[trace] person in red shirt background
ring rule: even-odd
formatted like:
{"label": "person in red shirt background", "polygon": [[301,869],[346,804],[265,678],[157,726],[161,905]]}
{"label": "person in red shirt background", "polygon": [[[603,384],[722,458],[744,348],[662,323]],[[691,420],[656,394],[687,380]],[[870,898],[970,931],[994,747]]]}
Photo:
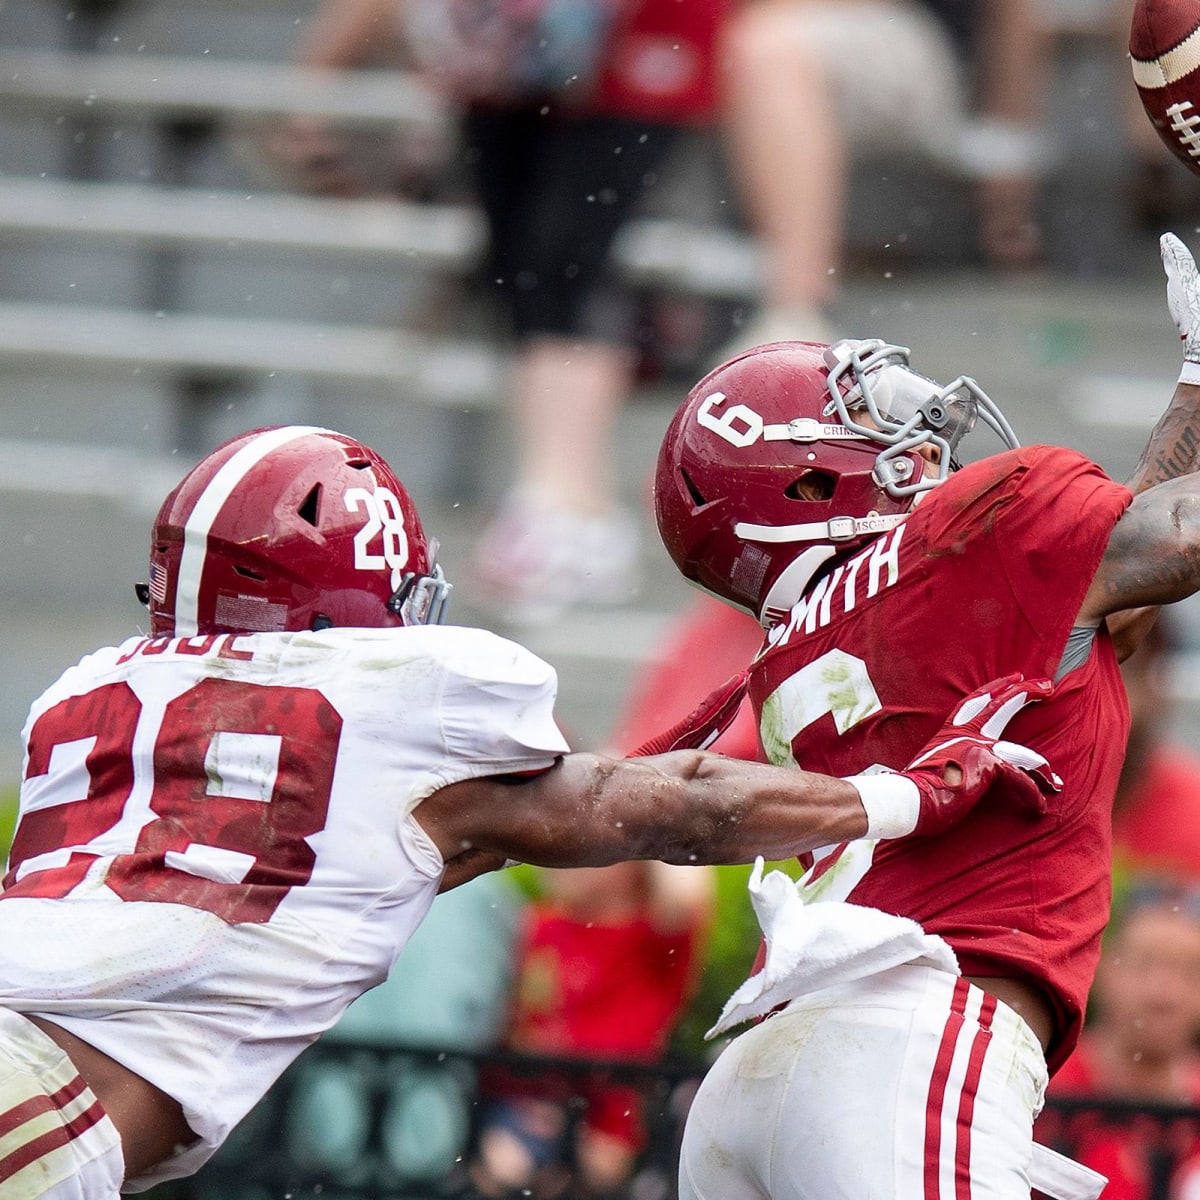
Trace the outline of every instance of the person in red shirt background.
{"label": "person in red shirt background", "polygon": [[1164,611],[1136,654],[1122,665],[1131,718],[1130,736],[1113,809],[1114,860],[1118,873],[1129,872],[1165,876],[1200,885],[1200,754],[1168,732],[1172,708],[1170,681],[1173,659],[1178,649],[1178,623],[1170,611]]}
{"label": "person in red shirt background", "polygon": [[[546,890],[526,908],[517,953],[516,982],[504,1048],[526,1054],[647,1063],[659,1059],[696,983],[713,906],[712,874],[706,868],[674,867],[659,862],[631,862],[603,868],[540,872]],[[540,1198],[558,1196],[572,1183],[574,1196],[612,1196],[629,1178],[646,1138],[638,1089],[591,1075],[540,1071],[535,1075],[491,1067],[482,1074],[480,1091],[484,1106],[476,1158],[471,1167],[472,1182],[483,1196],[527,1194]],[[576,1098],[584,1104],[576,1129],[572,1118]]]}
{"label": "person in red shirt background", "polygon": [[[764,631],[755,619],[704,594],[698,594],[690,607],[674,619],[658,653],[636,678],[609,742],[622,753],[633,749],[664,727],[688,715],[699,700],[750,663],[763,644]],[[753,761],[765,761],[752,708],[744,699],[735,717],[710,748],[728,756]]]}
{"label": "person in red shirt background", "polygon": [[[1108,930],[1092,993],[1088,1017],[1076,1048],[1053,1079],[1048,1099],[1102,1099],[1200,1107],[1200,887],[1133,879]],[[1109,1178],[1104,1200],[1148,1200],[1155,1196],[1195,1196],[1200,1185],[1200,1123],[1182,1118],[1165,1122],[1135,1114],[1124,1118],[1095,1111],[1063,1112],[1050,1105],[1036,1124],[1038,1140],[1066,1152]]]}

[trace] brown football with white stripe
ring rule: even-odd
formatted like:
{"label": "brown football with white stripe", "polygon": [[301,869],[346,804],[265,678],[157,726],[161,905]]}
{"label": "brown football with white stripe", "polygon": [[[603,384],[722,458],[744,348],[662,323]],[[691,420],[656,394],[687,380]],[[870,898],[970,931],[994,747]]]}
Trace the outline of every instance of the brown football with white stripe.
{"label": "brown football with white stripe", "polygon": [[1176,157],[1195,173],[1200,174],[1200,0],[1137,0],[1131,24],[1129,48],[1134,81],[1146,112],[1162,140]]}

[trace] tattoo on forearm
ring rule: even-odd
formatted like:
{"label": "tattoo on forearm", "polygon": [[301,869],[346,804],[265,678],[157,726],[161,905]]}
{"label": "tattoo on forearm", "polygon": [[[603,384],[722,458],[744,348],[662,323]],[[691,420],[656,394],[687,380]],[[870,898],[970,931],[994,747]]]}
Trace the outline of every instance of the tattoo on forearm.
{"label": "tattoo on forearm", "polygon": [[1191,472],[1196,468],[1197,448],[1200,443],[1200,435],[1194,427],[1187,425],[1180,433],[1173,445],[1160,449],[1155,458],[1156,480],[1161,481]]}
{"label": "tattoo on forearm", "polygon": [[1176,561],[1167,561],[1119,574],[1111,580],[1107,593],[1114,606],[1133,607],[1171,603],[1195,591],[1199,567],[1194,557],[1181,557]]}
{"label": "tattoo on forearm", "polygon": [[1200,469],[1200,429],[1189,420],[1182,423],[1181,427],[1172,430],[1165,420],[1153,433],[1130,484],[1139,491],[1158,483],[1192,473]]}

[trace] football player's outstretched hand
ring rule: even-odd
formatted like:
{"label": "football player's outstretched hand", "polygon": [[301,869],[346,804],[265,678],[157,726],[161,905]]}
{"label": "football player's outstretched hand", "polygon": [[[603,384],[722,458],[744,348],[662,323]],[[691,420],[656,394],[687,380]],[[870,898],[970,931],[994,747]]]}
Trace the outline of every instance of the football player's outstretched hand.
{"label": "football player's outstretched hand", "polygon": [[1027,680],[1016,674],[993,681],[968,696],[938,733],[901,773],[856,777],[853,781],[862,795],[869,822],[868,837],[897,837],[912,833],[927,835],[941,833],[966,815],[987,791],[995,787],[1002,791],[1005,801],[1038,816],[1047,810],[1047,796],[1061,789],[1061,781],[1041,754],[1024,746],[1000,739],[1009,721],[1028,704],[1048,697],[1054,685],[1048,680]]}
{"label": "football player's outstretched hand", "polygon": [[1200,277],[1192,254],[1180,239],[1172,233],[1164,233],[1159,241],[1164,269],[1166,273],[1168,306],[1180,336],[1183,348],[1183,363],[1179,381],[1187,384],[1200,385]]}

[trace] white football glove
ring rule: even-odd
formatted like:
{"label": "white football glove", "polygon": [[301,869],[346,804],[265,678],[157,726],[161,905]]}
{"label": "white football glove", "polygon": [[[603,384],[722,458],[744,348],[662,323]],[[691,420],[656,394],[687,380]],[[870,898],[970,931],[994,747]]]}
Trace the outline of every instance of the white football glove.
{"label": "white football glove", "polygon": [[1179,381],[1187,384],[1200,385],[1200,277],[1192,254],[1178,237],[1171,233],[1164,233],[1160,240],[1160,249],[1167,280],[1167,297],[1169,309],[1183,344],[1183,363]]}

